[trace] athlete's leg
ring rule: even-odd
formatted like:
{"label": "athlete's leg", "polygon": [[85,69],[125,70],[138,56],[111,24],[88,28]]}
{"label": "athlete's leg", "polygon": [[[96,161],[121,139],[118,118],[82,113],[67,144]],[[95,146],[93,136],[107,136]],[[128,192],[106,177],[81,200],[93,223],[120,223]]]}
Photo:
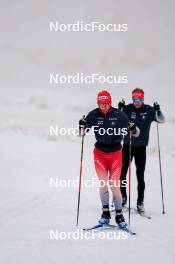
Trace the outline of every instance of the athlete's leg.
{"label": "athlete's leg", "polygon": [[94,163],[96,172],[99,179],[99,183],[100,187],[99,186],[100,195],[102,206],[102,207],[106,207],[109,206],[109,194],[107,182],[108,180],[108,160],[103,152],[95,148],[94,151]]}
{"label": "athlete's leg", "polygon": [[122,153],[122,170],[120,179],[121,183],[121,192],[123,197],[127,196],[126,195],[126,187],[127,179],[126,179],[129,163],[129,145],[124,144],[123,146]]}
{"label": "athlete's leg", "polygon": [[109,154],[109,163],[110,183],[110,187],[113,194],[113,198],[114,204],[116,211],[121,211],[122,209],[122,197],[120,187],[120,180],[122,165],[122,151],[121,149],[117,151]]}
{"label": "athlete's leg", "polygon": [[136,172],[138,183],[138,201],[137,199],[138,204],[140,204],[144,202],[144,193],[145,187],[144,174],[146,162],[146,147],[144,146],[142,147],[135,147],[134,153],[136,168]]}

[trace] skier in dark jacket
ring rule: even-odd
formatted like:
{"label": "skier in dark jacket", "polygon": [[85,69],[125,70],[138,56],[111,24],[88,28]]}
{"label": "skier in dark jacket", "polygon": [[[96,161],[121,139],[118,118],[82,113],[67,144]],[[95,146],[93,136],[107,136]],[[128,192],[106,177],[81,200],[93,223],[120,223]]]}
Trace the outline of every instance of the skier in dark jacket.
{"label": "skier in dark jacket", "polygon": [[[144,90],[137,88],[132,91],[132,97],[133,103],[126,106],[124,101],[119,102],[118,106],[128,117],[130,121],[133,121],[140,130],[140,134],[137,138],[135,137],[132,138],[131,157],[135,159],[136,171],[137,178],[138,184],[138,190],[137,209],[139,213],[144,213],[144,193],[145,187],[144,174],[146,162],[146,148],[148,144],[149,140],[149,134],[152,121],[155,121],[163,124],[165,120],[158,103],[154,103],[153,107],[149,105],[144,104]],[[123,150],[122,149],[123,162],[122,167],[121,180],[126,180],[127,173],[129,164],[129,138],[127,135],[124,139]],[[125,186],[121,186],[122,200],[122,204],[124,207],[127,203],[127,195]]]}
{"label": "skier in dark jacket", "polygon": [[108,181],[110,180],[111,185],[110,186],[113,195],[113,199],[116,212],[116,216],[115,219],[117,224],[121,227],[126,226],[125,220],[122,213],[122,197],[120,189],[120,180],[122,165],[122,148],[121,143],[123,139],[123,136],[127,134],[128,130],[133,131],[133,136],[138,136],[139,132],[134,123],[135,122],[130,122],[126,114],[118,109],[111,107],[111,95],[107,91],[103,90],[97,94],[97,101],[99,108],[95,109],[88,114],[86,118],[82,118],[79,122],[80,128],[81,130],[83,125],[83,132],[87,133],[87,131],[93,127],[96,139],[94,151],[94,163],[97,175],[100,181],[103,181],[103,183],[100,187],[100,195],[102,206],[102,216],[98,223],[104,224],[108,224],[111,218],[109,208],[109,200]]}

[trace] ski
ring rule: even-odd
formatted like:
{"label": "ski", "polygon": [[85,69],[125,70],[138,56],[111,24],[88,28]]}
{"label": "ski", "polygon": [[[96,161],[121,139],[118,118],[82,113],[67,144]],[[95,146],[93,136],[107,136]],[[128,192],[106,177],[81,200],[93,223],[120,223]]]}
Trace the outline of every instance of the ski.
{"label": "ski", "polygon": [[150,218],[152,217],[145,212],[139,212],[136,208],[135,211],[137,213],[142,217],[144,217],[148,219],[152,219]]}
{"label": "ski", "polygon": [[116,226],[111,224],[99,224],[101,223],[98,224],[88,228],[83,228],[84,231],[90,231],[96,229],[103,229],[101,230],[112,228],[116,228]]}
{"label": "ski", "polygon": [[[131,208],[131,211],[138,214],[143,217],[148,218],[146,219],[151,219],[151,216],[146,212],[140,212],[136,209],[135,208]],[[124,206],[123,209],[124,212],[128,211],[130,209],[126,206]]]}
{"label": "ski", "polygon": [[131,235],[136,235],[136,233],[131,230],[126,226],[122,227],[116,226],[118,229],[126,232]]}
{"label": "ski", "polygon": [[84,231],[90,231],[96,229],[98,229],[105,226],[102,224],[98,224],[96,225],[95,225],[91,227],[87,228],[83,228]]}
{"label": "ski", "polygon": [[131,230],[126,226],[122,227],[116,225],[106,224],[99,224],[95,225],[91,227],[87,228],[83,228],[83,231],[89,231],[97,229],[99,230],[100,229],[104,230],[104,228],[107,229],[113,228],[114,229],[121,230],[128,233],[128,234],[132,235],[136,235],[136,233]]}

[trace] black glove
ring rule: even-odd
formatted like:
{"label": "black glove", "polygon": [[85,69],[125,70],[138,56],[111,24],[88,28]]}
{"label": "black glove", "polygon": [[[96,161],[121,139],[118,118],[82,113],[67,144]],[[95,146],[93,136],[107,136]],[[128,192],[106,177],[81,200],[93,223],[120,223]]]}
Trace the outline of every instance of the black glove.
{"label": "black glove", "polygon": [[160,111],[160,105],[156,102],[155,101],[153,105],[154,111]]}
{"label": "black glove", "polygon": [[86,124],[86,122],[85,115],[83,115],[81,119],[79,121],[79,136],[83,136],[84,134],[84,128]]}
{"label": "black glove", "polygon": [[85,126],[86,122],[85,115],[83,115],[81,119],[79,121],[79,126]]}
{"label": "black glove", "polygon": [[124,108],[125,104],[125,101],[122,99],[118,104],[118,108],[120,109]]}
{"label": "black glove", "polygon": [[129,121],[131,122],[128,122],[128,127],[129,131],[134,132],[136,129],[136,125],[133,121]]}

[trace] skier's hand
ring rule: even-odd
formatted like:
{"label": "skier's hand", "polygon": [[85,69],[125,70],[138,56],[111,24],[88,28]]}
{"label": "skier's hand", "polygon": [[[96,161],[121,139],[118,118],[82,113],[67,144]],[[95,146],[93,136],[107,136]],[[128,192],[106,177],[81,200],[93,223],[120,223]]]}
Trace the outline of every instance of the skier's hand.
{"label": "skier's hand", "polygon": [[133,121],[129,121],[131,122],[128,122],[128,127],[129,131],[134,132],[136,129],[136,125]]}
{"label": "skier's hand", "polygon": [[160,111],[160,104],[159,106],[158,102],[154,102],[153,107],[155,112],[156,111]]}
{"label": "skier's hand", "polygon": [[79,121],[79,126],[85,126],[86,125],[86,121],[85,116],[84,114],[81,119]]}
{"label": "skier's hand", "polygon": [[84,131],[86,123],[85,115],[83,115],[81,119],[79,121],[79,136],[83,136],[84,135]]}
{"label": "skier's hand", "polygon": [[118,104],[118,108],[120,109],[124,108],[125,104],[125,101],[122,99]]}

